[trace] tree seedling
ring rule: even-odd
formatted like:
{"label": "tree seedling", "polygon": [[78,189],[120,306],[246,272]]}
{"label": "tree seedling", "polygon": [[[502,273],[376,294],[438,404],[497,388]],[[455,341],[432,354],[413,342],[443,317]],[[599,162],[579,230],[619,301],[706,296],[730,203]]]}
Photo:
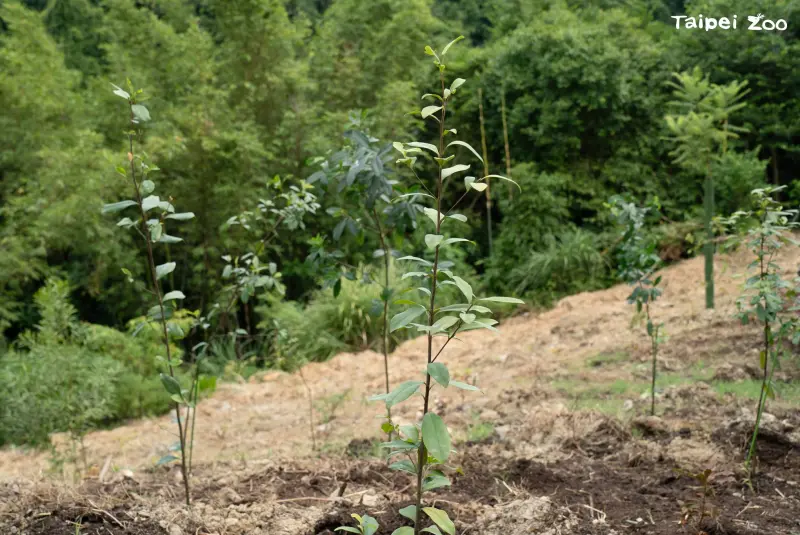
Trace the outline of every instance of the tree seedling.
{"label": "tree seedling", "polygon": [[710,468],[697,473],[680,469],[675,469],[679,474],[687,476],[695,480],[699,483],[698,489],[698,496],[699,500],[696,502],[689,502],[681,505],[681,525],[688,525],[693,517],[697,518],[694,523],[697,535],[708,535],[702,530],[703,521],[707,518],[712,518],[716,515],[713,508],[707,509],[707,502],[708,498],[714,495],[714,491],[709,482],[712,471]]}
{"label": "tree seedling", "polygon": [[[128,91],[114,85],[114,94],[124,99],[128,104],[130,128],[126,132],[128,143],[127,159],[129,168],[122,166],[117,167],[117,173],[130,181],[133,191],[133,198],[105,205],[102,213],[115,213],[135,207],[136,211],[132,218],[125,217],[118,221],[117,226],[135,230],[143,240],[146,247],[150,287],[144,290],[152,296],[154,304],[149,310],[143,326],[153,322],[159,325],[166,356],[159,359],[164,363],[168,373],[160,376],[165,389],[173,401],[179,439],[178,448],[179,458],[169,454],[160,460],[159,465],[180,460],[186,504],[191,504],[189,453],[189,414],[196,406],[196,384],[185,390],[176,376],[175,370],[182,364],[181,360],[172,354],[171,341],[181,339],[186,335],[178,323],[170,321],[176,308],[175,303],[186,298],[182,291],[175,290],[164,293],[161,280],[176,269],[176,262],[157,264],[155,250],[157,244],[167,245],[182,242],[181,238],[167,234],[167,223],[185,221],[195,217],[191,212],[176,213],[171,197],[165,200],[153,194],[157,186],[150,178],[150,173],[158,171],[157,167],[147,164],[144,158],[134,153],[134,139],[141,139],[142,133],[141,125],[151,119],[149,110],[141,103],[143,91],[134,89],[129,79]],[[132,273],[124,268],[124,272],[132,281]],[[187,414],[182,416],[182,407],[186,407]]]}
{"label": "tree seedling", "polygon": [[788,352],[785,342],[790,340],[792,344],[800,343],[800,324],[797,313],[798,307],[792,305],[797,301],[797,287],[783,278],[780,266],[775,261],[775,257],[785,245],[799,245],[790,235],[792,230],[800,227],[800,223],[795,221],[798,211],[785,209],[772,196],[786,186],[756,189],[751,193],[755,207],[749,212],[737,212],[724,222],[733,228],[743,221],[756,223],[746,231],[745,242],[754,257],[747,270],[754,274],[746,279],[743,292],[737,301],[738,315],[743,325],[754,321],[761,326],[762,347],[759,353],[759,368],[761,372],[761,387],[757,407],[755,425],[745,461],[745,468],[749,482],[752,471],[752,464],[755,457],[758,432],[767,398],[775,398],[776,387],[773,381],[773,373]]}
{"label": "tree seedling", "polygon": [[658,276],[653,279],[652,275],[661,266],[661,259],[656,253],[656,241],[645,239],[642,231],[648,211],[658,207],[657,199],[652,206],[642,208],[617,196],[611,198],[607,206],[611,209],[612,214],[616,216],[619,226],[623,229],[618,248],[619,277],[635,288],[627,299],[627,303],[636,305],[636,320],[643,317],[646,323],[647,333],[651,341],[651,395],[650,414],[655,415],[655,393],[657,374],[657,359],[659,346],[664,340],[662,328],[664,323],[656,324],[651,314],[651,305],[661,294],[660,284],[663,277]]}
{"label": "tree seedling", "polygon": [[[441,265],[448,248],[470,240],[445,235],[451,220],[466,221],[466,216],[452,212],[458,201],[445,212],[442,207],[446,182],[470,170],[470,164],[453,164],[456,149],[465,149],[481,161],[480,155],[467,143],[457,140],[448,141],[457,131],[446,127],[448,106],[466,80],[458,77],[447,86],[443,59],[453,44],[461,40],[462,36],[449,43],[439,54],[428,45],[424,52],[433,58],[439,74],[439,92],[422,95],[431,103],[420,111],[421,119],[438,122],[438,137],[436,144],[427,142],[393,143],[394,148],[403,156],[396,162],[408,167],[420,184],[424,184],[414,168],[419,159],[430,160],[435,173],[435,187],[423,196],[432,200],[433,207],[423,207],[424,214],[431,220],[434,230],[425,236],[425,244],[433,257],[432,261],[409,255],[400,259],[414,264],[416,270],[405,275],[420,280],[420,286],[411,290],[412,295],[395,302],[407,308],[390,319],[390,331],[413,328],[427,336],[426,366],[421,371],[425,380],[410,380],[402,383],[389,392],[369,398],[383,401],[388,409],[418,394],[423,398],[422,422],[406,425],[397,425],[389,418],[382,426],[382,430],[396,438],[383,444],[389,451],[389,459],[400,458],[390,465],[392,469],[412,474],[416,480],[415,504],[398,511],[415,525],[397,528],[392,535],[418,535],[422,532],[455,535],[455,525],[444,510],[423,505],[423,493],[452,484],[444,471],[451,454],[451,436],[442,418],[430,409],[430,394],[435,385],[470,390],[479,390],[474,386],[451,379],[447,366],[438,360],[447,346],[459,332],[476,329],[494,329],[497,321],[489,317],[491,311],[484,303],[524,303],[519,299],[504,297],[477,298],[470,284]],[[464,297],[464,302],[442,307],[436,306],[437,289],[443,285],[455,285]],[[459,201],[471,191],[484,191],[489,178],[511,180],[499,175],[490,175],[477,179],[473,176],[464,177],[465,192]],[[413,292],[422,297],[423,303],[415,302]],[[442,339],[438,349],[434,346],[434,338]],[[423,514],[434,523],[426,527]],[[424,323],[416,322],[423,317]]]}

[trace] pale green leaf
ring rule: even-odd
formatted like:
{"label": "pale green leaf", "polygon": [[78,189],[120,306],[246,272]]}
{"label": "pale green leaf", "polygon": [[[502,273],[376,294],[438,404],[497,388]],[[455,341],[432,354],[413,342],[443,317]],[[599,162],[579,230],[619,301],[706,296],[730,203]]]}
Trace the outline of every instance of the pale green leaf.
{"label": "pale green leaf", "polygon": [[454,145],[462,146],[466,148],[472,152],[482,163],[483,159],[473,147],[467,143],[462,141],[456,140],[457,141],[453,141],[447,145],[447,148]]}
{"label": "pale green leaf", "polygon": [[425,243],[429,249],[435,249],[443,240],[445,236],[433,234],[425,234]]}
{"label": "pale green leaf", "polygon": [[183,213],[171,213],[166,216],[166,219],[170,219],[182,221],[185,220],[189,220],[195,217],[195,214],[192,212],[185,212]]}
{"label": "pale green leaf", "polygon": [[168,293],[164,295],[162,300],[165,302],[167,301],[181,299],[181,300],[186,298],[183,292],[176,290],[174,291],[168,292]]}
{"label": "pale green leaf", "polygon": [[510,297],[496,296],[491,297],[479,298],[480,301],[486,301],[503,303],[524,304],[524,301],[517,298]]}
{"label": "pale green leaf", "polygon": [[410,505],[403,508],[398,511],[401,515],[412,520],[412,521],[416,522],[416,505]]}
{"label": "pale green leaf", "polygon": [[453,40],[445,46],[443,50],[442,51],[442,56],[444,56],[451,46],[463,39],[466,38],[462,35],[460,35],[460,36]]}
{"label": "pale green leaf", "polygon": [[448,168],[442,169],[441,174],[443,180],[447,178],[455,173],[462,172],[468,170],[471,166],[464,164],[459,164]]}
{"label": "pale green leaf", "polygon": [[414,394],[423,383],[420,381],[407,381],[402,383],[386,396],[384,401],[388,409],[404,401]]}
{"label": "pale green leaf", "polygon": [[438,148],[434,145],[429,143],[419,142],[412,142],[407,144],[413,147],[426,149],[432,152],[437,156],[439,156],[439,152]]}
{"label": "pale green leaf", "polygon": [[430,412],[423,417],[422,424],[422,436],[424,445],[432,456],[442,463],[446,462],[450,453],[451,442],[448,430],[442,419],[436,413]]}
{"label": "pale green leaf", "polygon": [[390,333],[406,326],[422,314],[426,312],[426,308],[420,305],[421,306],[412,307],[393,316],[390,321]]}
{"label": "pale green leaf", "polygon": [[[437,106],[433,105],[435,106],[428,106],[422,109],[421,112],[421,117],[424,119],[434,114],[443,108],[441,107],[443,106]],[[438,155],[438,150],[437,153]]]}
{"label": "pale green leaf", "polygon": [[427,370],[428,374],[432,377],[441,385],[446,388],[449,384],[450,378],[449,370],[447,368],[443,363],[438,362],[434,362],[427,365]]}
{"label": "pale green leaf", "polygon": [[142,209],[146,212],[160,205],[161,201],[159,196],[151,195],[142,200]]}
{"label": "pale green leaf", "polygon": [[468,302],[471,302],[474,296],[473,291],[471,285],[461,278],[457,276],[453,276],[453,280]]}
{"label": "pale green leaf", "polygon": [[132,206],[137,205],[137,202],[130,200],[125,200],[115,203],[107,204],[103,206],[102,211],[103,214],[110,213],[114,213],[122,210],[128,207]]}
{"label": "pale green leaf", "polygon": [[170,262],[160,265],[156,266],[156,279],[159,280],[170,273],[171,273],[175,270],[176,264],[175,262]]}
{"label": "pale green leaf", "polygon": [[430,517],[432,521],[449,535],[455,535],[455,527],[446,512],[432,507],[427,507],[422,510]]}
{"label": "pale green leaf", "polygon": [[517,183],[513,180],[504,176],[498,175],[488,175],[483,179],[496,178],[509,182],[511,183],[518,187],[519,190],[522,191],[521,188],[518,183]]}
{"label": "pale green leaf", "polygon": [[450,90],[454,94],[458,88],[466,82],[466,80],[462,78],[457,78],[451,83]]}
{"label": "pale green leaf", "polygon": [[144,106],[140,104],[135,104],[130,107],[134,116],[137,120],[146,122],[150,120],[150,115],[148,109]]}

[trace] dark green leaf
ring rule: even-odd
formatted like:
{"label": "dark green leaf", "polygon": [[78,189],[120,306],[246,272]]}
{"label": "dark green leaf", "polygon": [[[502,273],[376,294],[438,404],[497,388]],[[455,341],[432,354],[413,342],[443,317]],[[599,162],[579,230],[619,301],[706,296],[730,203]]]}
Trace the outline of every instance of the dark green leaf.
{"label": "dark green leaf", "polygon": [[429,412],[423,417],[422,424],[422,436],[425,446],[431,455],[442,463],[446,462],[449,457],[451,443],[449,433],[446,426],[441,418],[433,412]]}

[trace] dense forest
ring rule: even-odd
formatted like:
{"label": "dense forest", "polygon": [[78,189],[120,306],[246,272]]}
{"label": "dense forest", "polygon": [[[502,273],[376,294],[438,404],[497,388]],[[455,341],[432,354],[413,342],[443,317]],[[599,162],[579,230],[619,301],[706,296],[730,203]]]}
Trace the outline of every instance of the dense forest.
{"label": "dense forest", "polygon": [[[115,92],[139,87],[146,110],[137,155],[146,155],[161,196],[195,218],[175,230],[181,239],[156,250],[156,261],[177,266],[162,279],[164,290],[186,293],[175,318],[182,334],[173,338],[174,349],[190,364],[203,349],[200,389],[213,388],[214,377],[248,374],[268,366],[287,369],[349,349],[378,348],[385,342],[379,320],[390,288],[396,293],[409,286],[396,259],[410,255],[427,258],[425,212],[415,199],[434,185],[398,164],[392,142],[432,137],[437,126],[420,115],[421,98],[431,87],[431,65],[423,43],[443,46],[462,33],[466,38],[448,53],[448,77],[468,80],[448,110],[448,127],[485,158],[481,176],[498,173],[515,181],[496,180],[458,206],[465,217],[452,227],[473,244],[448,250],[446,261],[483,294],[515,296],[539,309],[568,294],[607,287],[619,279],[617,222],[607,203],[616,195],[655,206],[645,225],[665,263],[698,254],[704,238],[704,180],[714,178],[716,217],[746,208],[751,190],[764,185],[788,186],[779,193],[788,206],[800,202],[799,162],[800,4],[794,1],[736,0],[403,0],[0,0],[0,383],[0,443],[43,443],[51,430],[77,429],[165,411],[171,406],[159,380],[159,334],[146,326],[153,298],[141,288],[149,273],[145,244],[102,208],[129,195],[130,184],[114,169],[128,164],[130,110]],[[676,29],[674,15],[730,16],[736,12],[741,22],[737,30]],[[759,13],[788,24],[784,31],[747,31],[744,18]],[[447,184],[442,194],[451,204],[463,195],[461,180]],[[385,345],[395,346],[407,331],[395,331]],[[500,304],[502,314],[513,314],[513,306]],[[193,374],[188,363],[177,374]]]}

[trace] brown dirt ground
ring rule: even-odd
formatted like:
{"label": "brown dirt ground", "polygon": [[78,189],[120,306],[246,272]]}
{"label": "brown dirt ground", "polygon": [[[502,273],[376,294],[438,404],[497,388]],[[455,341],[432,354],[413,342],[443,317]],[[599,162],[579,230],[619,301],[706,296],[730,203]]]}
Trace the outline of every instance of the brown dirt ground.
{"label": "brown dirt ground", "polygon": [[[649,401],[641,397],[648,373],[649,346],[640,326],[631,326],[632,307],[625,304],[628,286],[571,296],[543,314],[526,313],[503,323],[500,337],[487,332],[467,332],[443,354],[452,374],[477,382],[485,394],[435,389],[435,410],[445,418],[457,440],[455,464],[465,471],[452,477],[454,486],[429,493],[429,499],[450,513],[460,534],[748,534],[800,534],[800,400],[793,393],[771,402],[761,438],[758,471],[750,490],[741,477],[742,453],[750,430],[755,403],[742,391],[758,362],[758,331],[740,325],[732,316],[746,257],[740,253],[717,259],[717,310],[705,311],[701,258],[689,260],[664,270],[664,297],[654,306],[654,315],[665,324],[669,336],[658,361],[662,376],[657,418],[644,417]],[[411,503],[411,481],[406,475],[389,471],[373,451],[382,409],[365,398],[382,390],[382,357],[369,351],[306,366],[303,373],[318,400],[348,392],[335,414],[315,414],[317,452],[311,449],[306,393],[298,376],[272,372],[246,383],[224,385],[199,407],[192,510],[183,507],[177,469],[153,465],[175,439],[169,417],[137,421],[86,437],[88,468],[77,485],[50,472],[49,453],[0,449],[0,533],[41,535],[330,534],[354,512],[373,514],[386,534],[406,523],[396,510]],[[390,357],[394,384],[421,374],[424,340],[406,342]],[[702,491],[687,471],[712,470],[702,523],[699,518]],[[779,373],[789,392],[797,392],[797,367],[787,366]],[[410,421],[420,416],[415,403],[397,406],[396,419]],[[800,252],[780,259],[789,274],[795,272]],[[98,474],[106,463],[110,466],[101,482]]]}

